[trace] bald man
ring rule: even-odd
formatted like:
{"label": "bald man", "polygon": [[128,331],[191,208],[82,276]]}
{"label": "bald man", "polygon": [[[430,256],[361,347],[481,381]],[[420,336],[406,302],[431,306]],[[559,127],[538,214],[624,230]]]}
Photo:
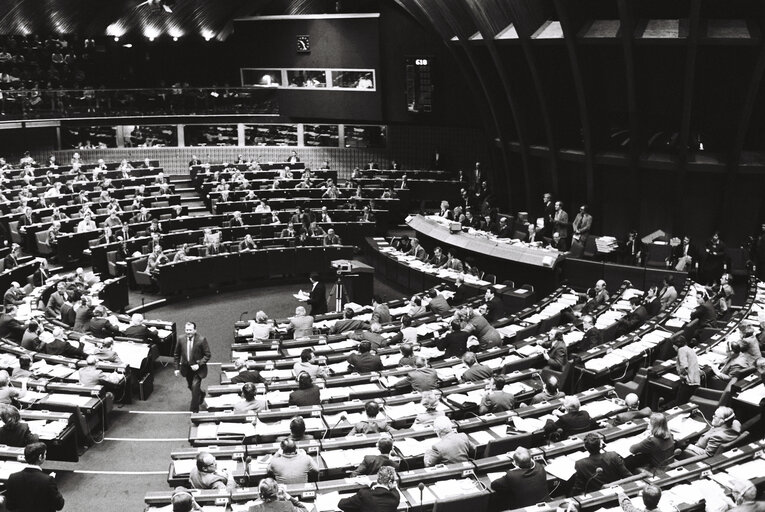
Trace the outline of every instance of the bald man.
{"label": "bald man", "polygon": [[233,476],[225,469],[218,470],[216,458],[210,452],[200,452],[196,458],[196,464],[191,470],[189,476],[189,481],[194,489],[204,489],[231,490],[235,489],[235,482]]}
{"label": "bald man", "polygon": [[534,462],[528,449],[519,446],[513,454],[515,468],[507,471],[505,475],[491,482],[491,489],[497,493],[497,499],[498,509],[504,510],[515,509],[543,502],[547,499],[548,494],[546,478],[546,472],[543,465]]}
{"label": "bald man", "polygon": [[625,403],[627,407],[627,411],[616,415],[611,423],[615,426],[637,419],[649,417],[652,413],[651,407],[645,407],[641,409],[638,395],[634,393],[630,393],[625,398]]}

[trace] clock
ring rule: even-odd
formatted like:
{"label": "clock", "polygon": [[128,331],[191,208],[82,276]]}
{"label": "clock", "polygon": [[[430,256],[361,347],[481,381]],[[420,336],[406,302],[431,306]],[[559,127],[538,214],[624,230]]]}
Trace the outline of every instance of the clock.
{"label": "clock", "polygon": [[296,48],[298,53],[310,53],[311,50],[310,45],[310,35],[297,35],[297,44]]}

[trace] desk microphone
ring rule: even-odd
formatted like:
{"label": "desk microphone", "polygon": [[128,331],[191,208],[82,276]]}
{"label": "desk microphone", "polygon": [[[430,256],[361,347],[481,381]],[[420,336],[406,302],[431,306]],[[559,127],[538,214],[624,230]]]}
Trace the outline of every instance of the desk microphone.
{"label": "desk microphone", "polygon": [[335,429],[344,419],[347,420],[347,417],[346,417],[341,414],[340,418],[331,428],[326,431],[322,437],[322,440],[326,438],[326,437],[330,431]]}
{"label": "desk microphone", "polygon": [[240,314],[239,321],[241,322],[244,315],[248,314],[248,311],[245,311]]}
{"label": "desk microphone", "polygon": [[421,481],[418,485],[418,488],[420,492],[420,510],[421,512],[424,510],[423,497],[423,493],[425,488],[425,484]]}
{"label": "desk microphone", "polygon": [[589,478],[586,483],[584,489],[583,495],[586,495],[588,487],[592,480],[603,474],[604,470],[602,468],[598,467],[592,477]]}
{"label": "desk microphone", "polygon": [[247,455],[244,461],[245,465],[244,471],[245,481],[245,486],[249,486],[250,476],[250,465],[252,461],[252,457],[248,455]]}

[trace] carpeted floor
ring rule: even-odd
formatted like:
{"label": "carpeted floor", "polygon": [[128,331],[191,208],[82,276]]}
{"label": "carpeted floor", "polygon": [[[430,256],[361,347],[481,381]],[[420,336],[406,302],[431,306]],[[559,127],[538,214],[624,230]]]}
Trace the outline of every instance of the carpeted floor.
{"label": "carpeted floor", "polygon": [[[126,512],[144,510],[144,495],[150,491],[168,490],[167,477],[171,451],[190,446],[187,441],[190,423],[187,412],[190,395],[183,379],[174,377],[172,361],[163,357],[155,370],[154,392],[148,401],[139,401],[114,411],[110,429],[105,433],[104,440],[84,453],[77,464],[50,461],[45,464],[45,469],[57,471],[59,487],[66,500],[65,510],[108,510],[116,507]],[[300,288],[300,284],[281,284],[249,290],[243,290],[196,298],[169,304],[146,314],[147,318],[175,321],[181,333],[187,320],[196,321],[200,333],[209,339],[212,357],[205,386],[220,383],[220,363],[230,361],[230,346],[233,340],[233,324],[245,310],[248,318],[252,318],[256,311],[263,309],[271,318],[291,316],[299,302],[291,296]],[[404,292],[375,279],[375,292],[389,298],[405,296]],[[139,303],[141,298],[131,297]]]}

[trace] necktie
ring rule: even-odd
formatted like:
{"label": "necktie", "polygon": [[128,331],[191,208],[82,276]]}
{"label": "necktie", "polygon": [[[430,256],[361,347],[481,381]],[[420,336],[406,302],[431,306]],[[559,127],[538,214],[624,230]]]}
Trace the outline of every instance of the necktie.
{"label": "necktie", "polygon": [[192,353],[193,338],[189,337],[187,340],[187,359],[189,363],[190,365],[192,360],[191,351]]}

